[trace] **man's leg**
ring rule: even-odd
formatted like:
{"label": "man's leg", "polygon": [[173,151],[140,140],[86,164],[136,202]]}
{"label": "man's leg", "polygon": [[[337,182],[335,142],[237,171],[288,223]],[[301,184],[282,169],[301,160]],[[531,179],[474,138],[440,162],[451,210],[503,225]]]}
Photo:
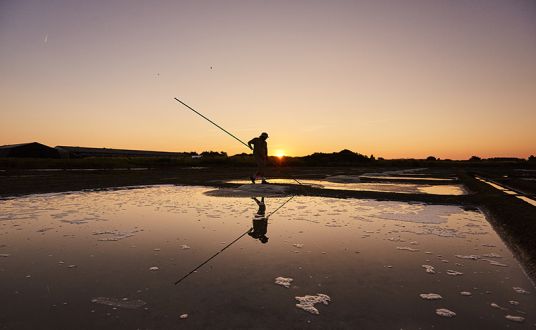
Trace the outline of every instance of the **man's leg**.
{"label": "man's leg", "polygon": [[260,160],[259,164],[259,168],[258,175],[262,181],[261,182],[262,184],[266,184],[268,183],[266,180],[265,174],[266,166],[266,161],[264,158]]}

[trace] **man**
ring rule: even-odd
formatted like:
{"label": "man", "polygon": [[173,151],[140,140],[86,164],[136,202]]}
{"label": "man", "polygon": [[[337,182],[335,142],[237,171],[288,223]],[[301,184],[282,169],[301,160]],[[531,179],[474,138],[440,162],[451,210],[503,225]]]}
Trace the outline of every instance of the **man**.
{"label": "man", "polygon": [[253,150],[253,154],[255,158],[257,165],[257,172],[249,177],[254,185],[255,183],[255,179],[260,178],[262,184],[268,184],[265,177],[265,172],[266,164],[268,156],[267,144],[266,140],[268,137],[267,133],[263,132],[259,137],[254,138],[248,142],[248,146]]}
{"label": "man", "polygon": [[252,229],[248,233],[248,235],[255,239],[258,239],[261,243],[266,244],[269,239],[266,235],[267,231],[268,219],[265,214],[266,210],[266,207],[263,196],[260,201],[257,198],[253,197],[251,198],[256,202],[258,206],[258,212],[254,215],[253,220],[253,225]]}

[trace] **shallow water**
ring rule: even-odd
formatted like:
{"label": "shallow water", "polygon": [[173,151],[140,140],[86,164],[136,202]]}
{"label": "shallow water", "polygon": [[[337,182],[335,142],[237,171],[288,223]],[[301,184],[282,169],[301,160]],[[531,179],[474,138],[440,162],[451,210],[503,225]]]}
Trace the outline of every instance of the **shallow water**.
{"label": "shallow water", "polygon": [[[414,194],[418,193],[423,194],[448,195],[464,195],[466,192],[462,185],[454,184],[447,184],[435,185],[425,184],[403,183],[382,183],[378,182],[373,183],[355,182],[335,182],[324,180],[316,180],[300,179],[299,182],[306,185],[310,185],[317,188],[343,190],[364,191],[401,193],[408,194]],[[297,184],[297,182],[291,179],[279,179],[270,179],[269,182],[276,184]],[[231,180],[226,183],[243,184],[241,185],[251,183],[251,181],[245,180]]]}
{"label": "shallow water", "polygon": [[[134,189],[39,195],[0,200],[0,320],[5,328],[326,328],[396,329],[435,328],[444,329],[463,328],[502,329],[506,327],[531,327],[535,322],[536,298],[533,287],[510,252],[492,229],[481,212],[453,206],[352,199],[334,199],[317,197],[265,198],[265,216],[273,212],[267,224],[267,244],[247,235],[176,286],[174,282],[245,232],[261,217],[258,204],[250,198],[224,198],[205,195],[206,187],[157,186]],[[311,308],[298,308],[295,304],[328,296],[330,300],[313,305],[319,314],[311,314]],[[289,288],[276,283],[278,277],[289,279]],[[453,317],[440,316],[444,309],[456,313]],[[525,317],[524,323],[516,323],[516,316]]]}
{"label": "shallow water", "polygon": [[485,179],[479,177],[475,177],[480,181],[483,182],[505,193],[510,195],[514,195],[517,198],[524,201],[529,204],[536,206],[536,200],[527,196],[525,196],[514,191],[504,187],[500,185]]}
{"label": "shallow water", "polygon": [[450,182],[455,181],[455,179],[449,178],[439,178],[427,176],[382,176],[362,175],[359,177],[364,179],[385,180],[400,180],[421,181],[435,181]]}

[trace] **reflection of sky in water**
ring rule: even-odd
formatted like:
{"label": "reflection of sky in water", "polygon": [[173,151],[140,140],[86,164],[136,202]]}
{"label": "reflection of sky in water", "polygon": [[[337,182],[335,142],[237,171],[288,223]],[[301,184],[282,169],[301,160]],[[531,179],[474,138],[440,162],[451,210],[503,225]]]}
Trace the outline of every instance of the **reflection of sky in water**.
{"label": "reflection of sky in water", "polygon": [[[447,195],[461,195],[465,194],[465,191],[461,185],[449,184],[434,185],[424,184],[402,183],[379,183],[351,182],[344,183],[336,182],[332,182],[325,180],[317,180],[299,179],[300,183],[307,185],[311,185],[315,187],[327,189],[349,190],[362,191],[387,192],[413,194],[418,193]],[[269,179],[270,183],[279,184],[297,184],[293,179]],[[237,184],[247,184],[252,182],[245,180],[232,180],[226,182]]]}
{"label": "reflection of sky in water", "polygon": [[[482,213],[453,206],[414,204],[399,202],[297,196],[270,217],[267,233],[270,242],[263,244],[247,235],[176,287],[175,281],[251,227],[259,206],[249,198],[222,198],[206,196],[208,188],[161,186],[138,189],[29,196],[0,201],[0,304],[9,307],[2,310],[2,321],[7,327],[52,328],[179,328],[300,328],[310,326],[318,328],[427,328],[473,328],[499,329],[515,324],[505,318],[507,314],[526,317],[525,326],[535,323],[536,298],[529,281],[509,251],[489,225]],[[316,305],[321,315],[313,316],[295,307],[295,297],[325,293],[332,299],[329,305]],[[289,198],[265,198],[267,215]],[[457,313],[456,318],[444,319],[434,314],[437,308],[446,308]],[[274,284],[277,277],[293,278],[289,288]],[[419,294],[437,293],[443,297],[439,300],[424,300]],[[526,288],[531,294],[516,293],[512,287]],[[432,266],[436,273],[427,273],[424,265]],[[490,307],[493,302],[507,310]],[[178,317],[183,313],[190,314],[186,320]],[[520,302],[515,307],[509,301]]]}
{"label": "reflection of sky in water", "polygon": [[536,206],[536,200],[527,196],[525,196],[516,192],[501,186],[488,180],[483,179],[478,177],[476,177],[479,181],[483,182],[503,192],[510,195],[514,195],[519,199],[520,199],[534,206]]}
{"label": "reflection of sky in water", "polygon": [[361,175],[363,176],[359,176],[359,178],[364,179],[368,179],[389,180],[404,180],[425,181],[429,181],[450,182],[455,180],[451,178],[442,178],[423,176],[377,176]]}

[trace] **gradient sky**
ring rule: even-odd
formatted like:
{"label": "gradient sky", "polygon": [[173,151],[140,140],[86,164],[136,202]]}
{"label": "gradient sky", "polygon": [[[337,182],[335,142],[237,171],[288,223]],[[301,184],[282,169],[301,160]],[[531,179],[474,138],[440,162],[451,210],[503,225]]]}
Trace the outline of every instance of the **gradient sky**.
{"label": "gradient sky", "polygon": [[271,154],[283,149],[287,155],[305,155],[316,151],[331,152],[347,148],[360,153],[388,158],[423,158],[430,155],[442,158],[465,159],[473,155],[526,157],[536,152],[536,1],[498,0],[317,1],[313,0],[257,1],[196,0],[186,1],[50,1],[0,0],[0,145],[36,141],[46,144],[173,151],[225,151],[232,154],[248,150],[173,100],[178,97],[246,141],[264,131],[270,133],[269,146]]}

